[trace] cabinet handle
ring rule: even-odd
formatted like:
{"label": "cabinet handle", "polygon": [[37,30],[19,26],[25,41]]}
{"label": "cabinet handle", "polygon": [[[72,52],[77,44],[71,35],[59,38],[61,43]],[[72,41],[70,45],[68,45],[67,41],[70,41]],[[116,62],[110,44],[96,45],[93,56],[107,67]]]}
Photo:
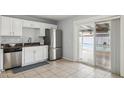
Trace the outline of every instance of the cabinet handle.
{"label": "cabinet handle", "polygon": [[13,31],[13,35],[14,37],[14,33]]}

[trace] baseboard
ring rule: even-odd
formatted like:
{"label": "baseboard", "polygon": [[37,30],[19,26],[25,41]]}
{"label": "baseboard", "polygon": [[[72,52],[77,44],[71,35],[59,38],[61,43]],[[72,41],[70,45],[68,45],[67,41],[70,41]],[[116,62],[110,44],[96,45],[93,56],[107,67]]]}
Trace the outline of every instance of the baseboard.
{"label": "baseboard", "polygon": [[68,60],[70,61],[73,61],[73,59],[65,57],[62,58]]}

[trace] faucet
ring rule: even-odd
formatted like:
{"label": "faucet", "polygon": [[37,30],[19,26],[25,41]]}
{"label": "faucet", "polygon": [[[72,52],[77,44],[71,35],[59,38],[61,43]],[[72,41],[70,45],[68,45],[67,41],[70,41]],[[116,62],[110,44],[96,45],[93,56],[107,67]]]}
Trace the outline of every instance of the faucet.
{"label": "faucet", "polygon": [[32,38],[30,36],[28,39],[28,43],[31,43],[32,42]]}

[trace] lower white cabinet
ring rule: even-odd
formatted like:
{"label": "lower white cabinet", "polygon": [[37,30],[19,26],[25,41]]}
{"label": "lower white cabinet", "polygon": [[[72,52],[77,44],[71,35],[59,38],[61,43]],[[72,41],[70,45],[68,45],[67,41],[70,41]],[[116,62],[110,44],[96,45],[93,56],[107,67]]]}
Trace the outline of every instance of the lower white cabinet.
{"label": "lower white cabinet", "polygon": [[23,63],[22,61],[22,66],[24,66],[37,63],[39,62],[43,62],[43,61],[47,60],[48,56],[48,46],[37,46],[35,47],[24,47],[23,50],[22,57]]}
{"label": "lower white cabinet", "polygon": [[3,49],[0,49],[0,71],[4,70],[3,69]]}
{"label": "lower white cabinet", "polygon": [[22,65],[28,65],[34,62],[34,53],[33,55],[34,51],[33,53],[33,47],[27,47],[23,48],[23,51],[22,56],[24,57],[23,60]]}

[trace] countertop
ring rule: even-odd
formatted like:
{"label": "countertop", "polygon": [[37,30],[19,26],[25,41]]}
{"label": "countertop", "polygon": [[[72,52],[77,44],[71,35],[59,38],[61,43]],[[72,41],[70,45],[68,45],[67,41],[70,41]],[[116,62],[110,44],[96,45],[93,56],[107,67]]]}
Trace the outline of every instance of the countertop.
{"label": "countertop", "polygon": [[33,43],[19,43],[14,46],[9,46],[9,44],[2,44],[0,49],[6,49],[17,48],[30,47],[43,46],[48,46],[46,45],[38,43],[40,42],[35,42]]}

